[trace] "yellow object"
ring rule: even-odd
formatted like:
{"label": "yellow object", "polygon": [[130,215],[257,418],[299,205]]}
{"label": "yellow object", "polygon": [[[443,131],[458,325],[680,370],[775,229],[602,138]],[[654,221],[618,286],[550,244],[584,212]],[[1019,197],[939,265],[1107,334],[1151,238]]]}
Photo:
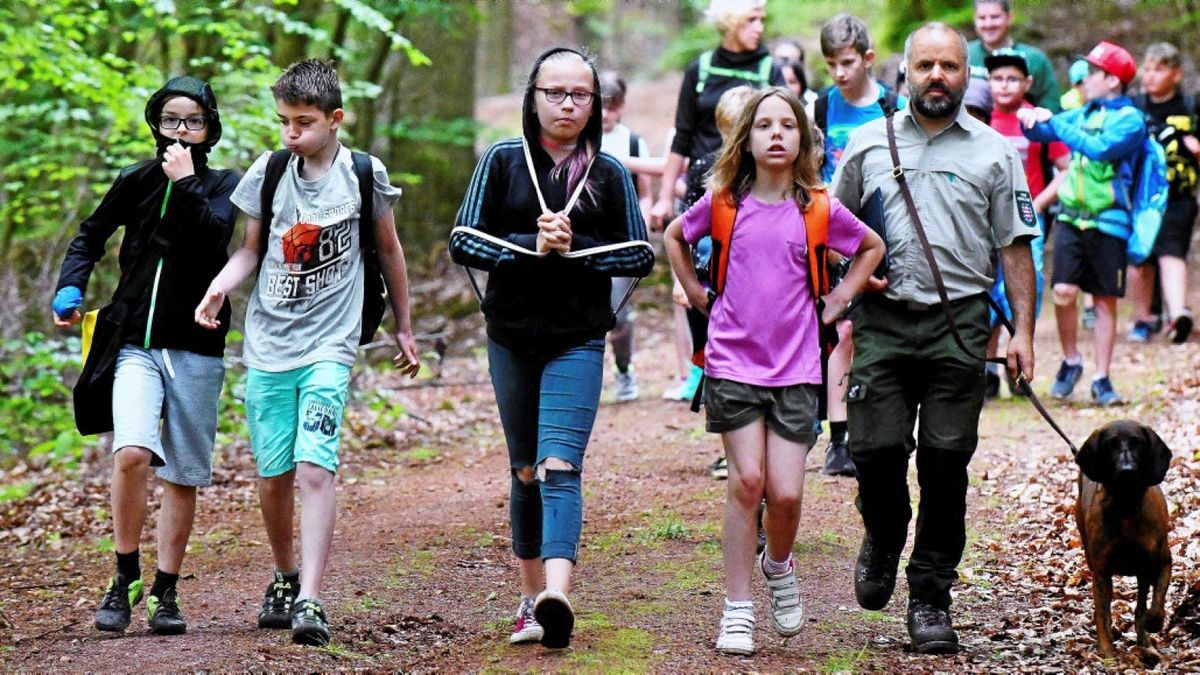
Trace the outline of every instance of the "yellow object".
{"label": "yellow object", "polygon": [[96,323],[99,310],[91,310],[86,313],[82,320],[82,333],[81,337],[82,343],[82,362],[86,363],[87,357],[91,347]]}

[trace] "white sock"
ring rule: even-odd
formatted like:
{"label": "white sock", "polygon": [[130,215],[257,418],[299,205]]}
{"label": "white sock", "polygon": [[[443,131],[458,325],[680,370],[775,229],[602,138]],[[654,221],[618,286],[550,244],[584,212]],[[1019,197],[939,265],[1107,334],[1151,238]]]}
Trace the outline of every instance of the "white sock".
{"label": "white sock", "polygon": [[1070,366],[1074,366],[1081,365],[1082,361],[1081,355],[1078,355],[1072,358],[1064,358],[1064,363]]}
{"label": "white sock", "polygon": [[762,567],[765,573],[772,578],[781,576],[792,570],[792,556],[790,552],[786,559],[781,562],[774,561],[769,555],[764,554]]}

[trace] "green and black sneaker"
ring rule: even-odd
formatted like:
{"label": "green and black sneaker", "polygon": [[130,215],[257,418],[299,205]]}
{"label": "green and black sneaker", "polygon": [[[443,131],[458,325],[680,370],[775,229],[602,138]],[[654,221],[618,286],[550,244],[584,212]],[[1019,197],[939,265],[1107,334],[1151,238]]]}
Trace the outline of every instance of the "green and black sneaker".
{"label": "green and black sneaker", "polygon": [[96,610],[94,626],[100,631],[121,632],[127,628],[131,621],[132,606],[136,605],[143,597],[143,584],[140,578],[128,583],[122,575],[116,574],[111,580],[99,606]]}
{"label": "green and black sneaker", "polygon": [[287,580],[280,572],[276,571],[274,580],[267,587],[263,604],[258,616],[258,628],[287,629],[292,628],[292,612],[294,600],[299,591],[299,585]]}
{"label": "green and black sneaker", "polygon": [[153,635],[178,635],[186,633],[187,626],[180,609],[178,596],[175,589],[167,590],[161,599],[153,595],[146,596],[149,630]]}
{"label": "green and black sneaker", "polygon": [[317,646],[326,646],[329,641],[329,634],[328,625],[325,613],[319,601],[314,598],[307,598],[296,602],[292,609],[291,621],[292,635],[292,641],[297,644]]}

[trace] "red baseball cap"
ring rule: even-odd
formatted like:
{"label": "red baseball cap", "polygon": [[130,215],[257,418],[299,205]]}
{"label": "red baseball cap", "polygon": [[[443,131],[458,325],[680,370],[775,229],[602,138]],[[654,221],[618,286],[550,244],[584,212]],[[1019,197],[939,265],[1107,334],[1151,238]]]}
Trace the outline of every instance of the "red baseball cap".
{"label": "red baseball cap", "polygon": [[1137,73],[1137,65],[1132,55],[1125,49],[1113,43],[1106,41],[1100,41],[1084,58],[1087,62],[1109,74],[1116,76],[1123,84],[1127,84],[1133,80]]}

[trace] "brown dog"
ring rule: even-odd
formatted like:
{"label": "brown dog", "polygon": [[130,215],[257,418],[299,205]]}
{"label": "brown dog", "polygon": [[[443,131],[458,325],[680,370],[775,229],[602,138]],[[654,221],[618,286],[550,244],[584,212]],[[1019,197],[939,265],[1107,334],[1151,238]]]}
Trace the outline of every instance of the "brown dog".
{"label": "brown dog", "polygon": [[[1169,518],[1164,494],[1158,485],[1165,478],[1172,452],[1152,429],[1136,422],[1121,419],[1097,430],[1088,438],[1076,458],[1081,470],[1078,501],[1075,514],[1087,562],[1093,577],[1094,616],[1101,655],[1107,658],[1116,657],[1112,640],[1111,607],[1113,576],[1137,576],[1138,594],[1135,618],[1138,646],[1152,651],[1147,633],[1162,631],[1165,595],[1171,576],[1171,554],[1168,544]],[[1154,589],[1150,609],[1145,606],[1150,586]]]}

